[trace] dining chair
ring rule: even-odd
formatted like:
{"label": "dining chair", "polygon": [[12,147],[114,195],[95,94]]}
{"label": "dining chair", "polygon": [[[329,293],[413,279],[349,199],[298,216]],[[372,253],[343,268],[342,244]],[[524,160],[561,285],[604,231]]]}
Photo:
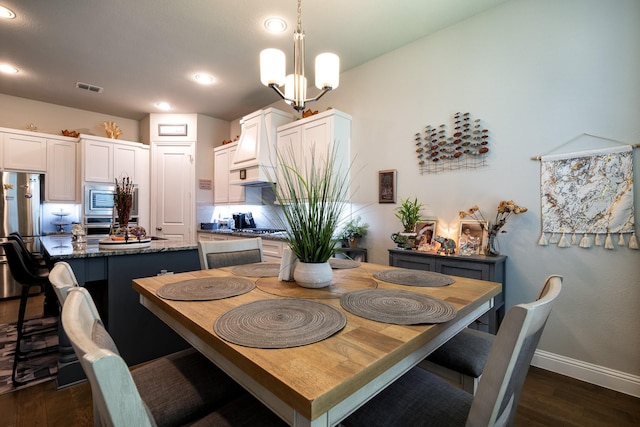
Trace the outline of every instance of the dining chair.
{"label": "dining chair", "polygon": [[105,426],[176,426],[185,425],[230,426],[282,426],[284,422],[249,394],[205,357],[193,349],[184,350],[152,361],[130,370],[120,356],[113,340],[104,327],[90,294],[84,287],[73,287],[68,292],[62,311],[62,322],[84,371],[90,383],[94,405],[94,424]]}
{"label": "dining chair", "polygon": [[[469,328],[465,328],[460,332],[432,353],[419,364],[420,367],[459,385],[469,393],[475,394],[488,357],[495,338],[493,334]],[[542,297],[543,289],[537,299]]]}
{"label": "dining chair", "polygon": [[198,241],[198,249],[201,268],[202,270],[245,264],[263,262],[264,258],[262,247],[262,239],[259,237],[255,238],[246,238],[233,240],[219,241]]}
{"label": "dining chair", "polygon": [[[61,310],[64,305],[68,292],[74,287],[79,286],[78,282],[72,268],[67,262],[60,261],[55,264],[49,274],[49,279],[57,296],[59,305]],[[59,363],[69,363],[78,361],[71,343],[62,326],[62,319],[59,317],[58,324],[59,328],[58,333],[58,337]]]}
{"label": "dining chair", "polygon": [[342,424],[347,427],[431,426],[500,426],[513,425],[522,388],[534,353],[553,305],[562,288],[562,276],[552,275],[545,282],[541,298],[531,303],[515,305],[509,309],[497,334],[475,396],[418,367],[413,368],[344,420]]}
{"label": "dining chair", "polygon": [[[34,272],[23,257],[18,243],[14,240],[9,240],[1,243],[3,248],[12,277],[22,287],[20,297],[17,324],[16,326],[17,334],[12,373],[12,382],[15,387],[25,384],[25,382],[18,379],[18,363],[57,350],[57,346],[46,347],[42,349],[26,350],[23,346],[23,341],[28,337],[39,333],[43,333],[55,330],[57,324],[50,324],[45,322],[43,327],[34,328],[27,331],[25,325],[25,320],[27,304],[33,288],[38,288],[42,291],[51,287],[48,277],[48,272]],[[51,317],[45,310],[45,317]],[[57,301],[56,304],[56,314],[57,312]]]}

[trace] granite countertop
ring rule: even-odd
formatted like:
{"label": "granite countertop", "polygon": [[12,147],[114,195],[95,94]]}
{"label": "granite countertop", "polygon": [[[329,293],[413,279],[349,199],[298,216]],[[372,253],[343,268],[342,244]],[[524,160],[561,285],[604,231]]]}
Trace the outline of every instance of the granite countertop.
{"label": "granite countertop", "polygon": [[256,237],[260,237],[263,239],[272,240],[283,241],[285,240],[285,236],[283,232],[265,233],[261,234],[246,232],[236,231],[227,229],[211,230],[204,230],[200,229],[196,231],[199,233],[218,234],[229,235],[239,237],[251,238]]}
{"label": "granite countertop", "polygon": [[96,257],[127,255],[147,253],[165,252],[189,250],[197,249],[197,242],[184,242],[172,240],[152,240],[149,246],[133,248],[118,249],[104,248],[99,247],[97,238],[87,237],[87,243],[79,244],[73,242],[71,236],[60,235],[54,236],[52,235],[39,237],[42,245],[52,259],[57,261],[66,259]]}

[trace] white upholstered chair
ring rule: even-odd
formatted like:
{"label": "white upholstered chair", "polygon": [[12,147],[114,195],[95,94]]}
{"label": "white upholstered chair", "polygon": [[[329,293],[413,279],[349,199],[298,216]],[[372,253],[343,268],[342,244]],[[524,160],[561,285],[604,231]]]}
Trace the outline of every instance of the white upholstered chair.
{"label": "white upholstered chair", "polygon": [[262,262],[264,259],[262,248],[262,239],[259,237],[256,238],[240,239],[221,241],[198,241],[198,247],[201,269],[206,270],[206,269],[219,268],[230,266]]}
{"label": "white upholstered chair", "polygon": [[120,356],[112,339],[104,327],[89,293],[82,287],[75,287],[69,290],[62,311],[62,322],[91,386],[94,408],[94,424],[102,426],[177,426],[181,425],[214,426],[277,426],[286,424],[245,391],[201,354],[191,349],[160,358],[130,370]]}
{"label": "white upholstered chair", "polygon": [[[496,335],[485,332],[466,328],[436,350],[420,363],[421,367],[452,382],[459,384],[465,390],[472,394],[476,393],[480,378],[482,374]],[[541,298],[545,290],[546,282],[537,298]]]}
{"label": "white upholstered chair", "polygon": [[540,338],[554,302],[562,287],[562,277],[550,276],[545,283],[541,298],[532,303],[515,305],[508,310],[493,344],[475,396],[447,382],[419,367],[415,367],[381,392],[343,421],[345,427],[381,427],[400,426],[404,427],[425,426],[498,426],[513,425],[520,396],[532,357]]}

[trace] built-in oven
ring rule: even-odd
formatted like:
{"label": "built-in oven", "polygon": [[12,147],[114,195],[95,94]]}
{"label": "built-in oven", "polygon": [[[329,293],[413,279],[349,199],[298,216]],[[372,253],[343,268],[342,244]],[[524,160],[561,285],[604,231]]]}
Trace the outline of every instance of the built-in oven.
{"label": "built-in oven", "polygon": [[[83,224],[86,229],[86,235],[100,236],[107,235],[111,232],[112,223],[117,222],[114,204],[115,185],[108,185],[86,184],[85,189],[83,214]],[[134,186],[132,201],[132,207],[131,216],[129,220],[129,226],[138,226],[138,188]]]}

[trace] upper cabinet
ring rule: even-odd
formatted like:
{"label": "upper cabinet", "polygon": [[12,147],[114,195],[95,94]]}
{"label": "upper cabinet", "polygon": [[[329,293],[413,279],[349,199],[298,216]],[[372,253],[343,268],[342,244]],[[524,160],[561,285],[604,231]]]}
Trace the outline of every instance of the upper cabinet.
{"label": "upper cabinet", "polygon": [[237,152],[238,142],[214,148],[214,204],[240,204],[245,202],[245,189],[243,186],[231,185],[230,180],[230,170],[234,156]]}
{"label": "upper cabinet", "polygon": [[47,176],[45,182],[45,200],[48,202],[77,202],[77,196],[76,189],[77,187],[77,177],[76,173],[77,169],[77,148],[78,144],[76,140],[69,140],[47,139]]}
{"label": "upper cabinet", "polygon": [[267,108],[243,117],[241,124],[242,129],[240,139],[230,165],[230,183],[238,185],[254,185],[269,181],[270,175],[264,171],[276,164],[275,153],[276,131],[279,126],[294,121],[294,115],[272,108]]}
{"label": "upper cabinet", "polygon": [[113,184],[115,180],[127,176],[139,185],[148,182],[149,158],[149,147],[139,143],[111,139],[93,136],[81,135],[80,141],[82,178],[83,182],[105,183]]}
{"label": "upper cabinet", "polygon": [[[334,144],[337,152],[338,169],[346,170],[349,166],[349,149],[351,138],[351,116],[338,110],[332,109],[282,126],[277,129],[277,151],[287,159],[291,150],[298,166],[308,165],[312,158],[318,161],[325,157]],[[314,156],[310,155],[314,149]]]}
{"label": "upper cabinet", "polygon": [[43,136],[36,136],[26,133],[3,133],[2,153],[3,169],[10,170],[30,172],[46,172],[47,168],[47,139]]}

